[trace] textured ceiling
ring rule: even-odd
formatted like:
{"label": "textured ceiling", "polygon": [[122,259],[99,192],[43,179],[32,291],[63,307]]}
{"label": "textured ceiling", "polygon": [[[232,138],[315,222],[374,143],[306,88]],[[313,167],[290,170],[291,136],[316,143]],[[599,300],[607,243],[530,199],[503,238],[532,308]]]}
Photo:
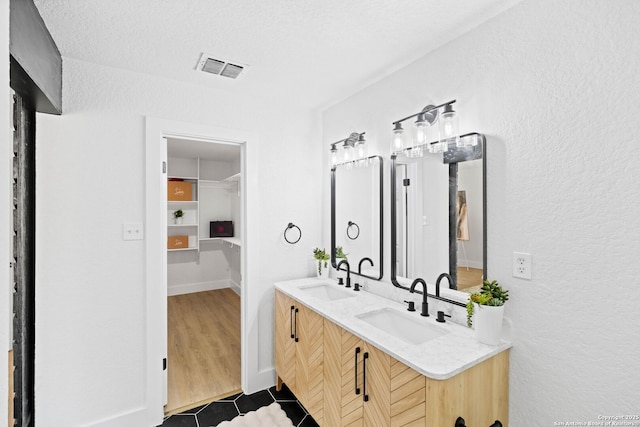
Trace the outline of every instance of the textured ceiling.
{"label": "textured ceiling", "polygon": [[[197,0],[181,1],[159,0],[34,0],[63,56],[164,77],[248,95],[272,98],[314,108],[323,108],[348,96],[503,11],[520,0]],[[202,51],[220,59],[250,65],[237,81],[195,71],[195,67]]]}

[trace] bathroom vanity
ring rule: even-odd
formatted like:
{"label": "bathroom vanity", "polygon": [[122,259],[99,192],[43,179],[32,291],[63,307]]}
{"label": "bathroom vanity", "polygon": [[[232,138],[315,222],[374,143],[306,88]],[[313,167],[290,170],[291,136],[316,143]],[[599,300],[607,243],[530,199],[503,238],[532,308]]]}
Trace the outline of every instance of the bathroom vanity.
{"label": "bathroom vanity", "polygon": [[458,417],[463,417],[469,427],[486,427],[499,419],[504,426],[508,426],[508,403],[509,343],[504,341],[495,347],[476,342],[471,329],[450,322],[437,323],[434,316],[422,317],[416,312],[406,312],[406,306],[365,291],[356,292],[337,285],[335,281],[311,278],[276,283],[275,308],[275,359],[278,389],[284,382],[321,426],[406,426],[453,427]]}

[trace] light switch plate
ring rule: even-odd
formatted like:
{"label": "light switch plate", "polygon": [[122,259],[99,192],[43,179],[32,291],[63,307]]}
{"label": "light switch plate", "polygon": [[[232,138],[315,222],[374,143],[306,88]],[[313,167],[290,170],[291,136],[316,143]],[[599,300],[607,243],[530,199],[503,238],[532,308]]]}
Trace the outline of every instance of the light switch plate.
{"label": "light switch plate", "polygon": [[122,240],[144,240],[143,224],[141,223],[124,223],[122,230]]}

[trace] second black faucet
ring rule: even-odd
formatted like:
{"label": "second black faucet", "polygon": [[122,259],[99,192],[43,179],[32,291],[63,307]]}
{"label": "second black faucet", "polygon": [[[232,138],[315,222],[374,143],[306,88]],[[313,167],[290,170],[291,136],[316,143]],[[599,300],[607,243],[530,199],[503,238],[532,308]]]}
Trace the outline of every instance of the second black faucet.
{"label": "second black faucet", "polygon": [[413,281],[410,290],[411,293],[415,293],[415,288],[418,283],[422,284],[423,286],[423,300],[422,305],[421,316],[427,317],[429,316],[428,307],[428,303],[427,286],[426,282],[422,279],[418,278]]}
{"label": "second black faucet", "polygon": [[[336,269],[339,271],[341,271],[341,265],[346,264],[346,269],[347,274],[346,281],[346,288],[350,288],[351,287],[350,280],[350,268],[349,264],[347,260],[342,260],[337,264]],[[342,271],[346,271],[344,270],[342,270]]]}

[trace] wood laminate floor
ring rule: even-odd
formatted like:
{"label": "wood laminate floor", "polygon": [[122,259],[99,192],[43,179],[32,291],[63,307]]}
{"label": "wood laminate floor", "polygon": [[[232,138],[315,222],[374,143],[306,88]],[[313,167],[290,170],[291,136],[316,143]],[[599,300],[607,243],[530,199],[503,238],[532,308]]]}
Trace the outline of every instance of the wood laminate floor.
{"label": "wood laminate floor", "polygon": [[230,289],[215,290],[168,297],[168,402],[165,408],[165,414],[170,415],[237,393],[241,391],[240,356],[240,297]]}
{"label": "wood laminate floor", "polygon": [[483,271],[482,269],[462,267],[457,267],[457,276],[458,290],[470,293],[478,292],[482,286],[483,278]]}

